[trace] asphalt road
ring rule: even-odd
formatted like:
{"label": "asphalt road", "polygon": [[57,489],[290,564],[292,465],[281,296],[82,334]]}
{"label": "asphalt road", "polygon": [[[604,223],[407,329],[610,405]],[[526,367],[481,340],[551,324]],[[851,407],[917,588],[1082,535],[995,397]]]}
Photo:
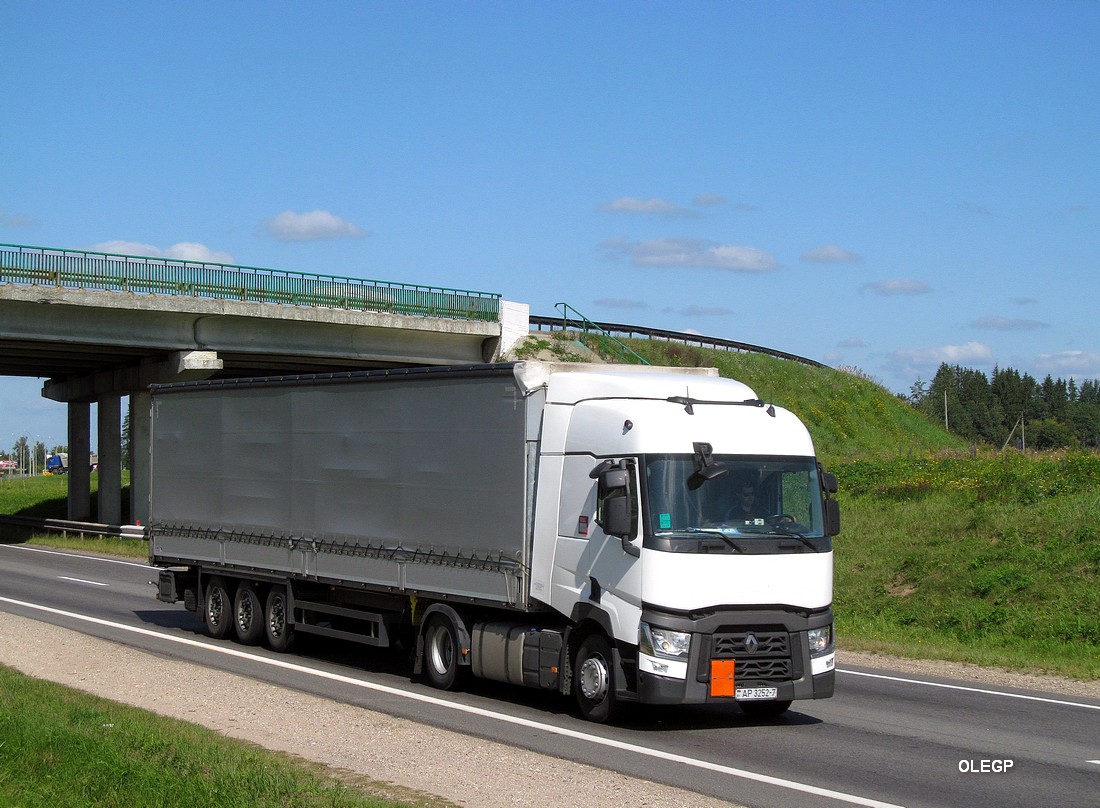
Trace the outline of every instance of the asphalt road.
{"label": "asphalt road", "polygon": [[750,806],[900,805],[905,806],[1095,806],[1100,804],[1100,700],[913,677],[881,670],[844,668],[838,672],[837,695],[831,700],[796,703],[785,717],[764,723],[747,720],[736,708],[638,709],[619,727],[599,727],[580,720],[564,697],[487,682],[474,682],[466,693],[444,693],[410,680],[405,654],[316,641],[304,643],[297,654],[281,655],[206,638],[193,613],[155,600],[156,571],[141,564],[0,544],[0,610],[41,620],[165,656],[179,658],[452,730],[661,782]]}

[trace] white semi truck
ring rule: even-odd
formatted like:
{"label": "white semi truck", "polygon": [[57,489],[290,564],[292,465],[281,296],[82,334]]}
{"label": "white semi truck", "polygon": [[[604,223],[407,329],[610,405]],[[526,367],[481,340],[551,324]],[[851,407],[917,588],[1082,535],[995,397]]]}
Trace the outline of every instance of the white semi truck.
{"label": "white semi truck", "polygon": [[379,646],[407,643],[414,671],[438,688],[451,689],[469,675],[573,695],[587,720],[608,721],[623,703],[660,704],[736,703],[751,716],[777,716],[796,699],[826,698],[833,694],[832,537],[840,530],[835,478],[821,469],[805,426],[791,413],[761,401],[749,387],[708,370],[520,362],[478,366],[401,369],[176,384],[152,387],[150,514],[150,561],[161,568],[158,599],[199,612],[210,635],[285,651],[298,633],[308,633]]}

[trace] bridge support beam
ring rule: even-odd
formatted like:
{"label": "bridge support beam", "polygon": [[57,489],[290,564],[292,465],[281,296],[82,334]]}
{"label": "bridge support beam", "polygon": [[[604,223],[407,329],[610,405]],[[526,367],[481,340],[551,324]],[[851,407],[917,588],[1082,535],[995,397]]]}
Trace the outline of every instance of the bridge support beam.
{"label": "bridge support beam", "polygon": [[[116,525],[122,524],[121,476],[121,395],[116,394],[100,397],[97,408],[98,426],[98,469],[97,522]],[[85,462],[87,466],[87,455],[84,455]]]}
{"label": "bridge support beam", "polygon": [[68,432],[69,458],[67,511],[68,519],[78,521],[89,521],[91,516],[90,487],[90,404],[86,402],[70,402],[68,406]]}

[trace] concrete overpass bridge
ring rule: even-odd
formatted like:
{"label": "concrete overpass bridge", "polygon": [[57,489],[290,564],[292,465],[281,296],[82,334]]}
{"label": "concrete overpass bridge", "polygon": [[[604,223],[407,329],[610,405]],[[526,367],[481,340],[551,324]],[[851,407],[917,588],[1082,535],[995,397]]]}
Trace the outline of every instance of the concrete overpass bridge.
{"label": "concrete overpass bridge", "polygon": [[[0,375],[45,377],[42,396],[68,404],[68,445],[71,459],[89,456],[92,402],[97,405],[99,468],[99,522],[121,523],[121,399],[130,396],[132,518],[146,521],[150,384],[186,380],[417,365],[462,364],[489,361],[528,331],[528,307],[501,300],[499,294],[218,264],[5,244],[0,244]],[[70,464],[68,518],[83,519],[90,517],[90,472],[86,463]]]}

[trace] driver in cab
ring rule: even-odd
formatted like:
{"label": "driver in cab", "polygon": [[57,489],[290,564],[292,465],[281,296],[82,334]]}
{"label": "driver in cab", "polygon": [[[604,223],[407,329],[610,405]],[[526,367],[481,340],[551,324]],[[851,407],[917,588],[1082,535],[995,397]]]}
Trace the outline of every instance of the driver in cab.
{"label": "driver in cab", "polygon": [[753,522],[763,516],[757,505],[757,495],[756,488],[750,482],[742,481],[734,485],[734,502],[725,515],[726,522],[738,523]]}

